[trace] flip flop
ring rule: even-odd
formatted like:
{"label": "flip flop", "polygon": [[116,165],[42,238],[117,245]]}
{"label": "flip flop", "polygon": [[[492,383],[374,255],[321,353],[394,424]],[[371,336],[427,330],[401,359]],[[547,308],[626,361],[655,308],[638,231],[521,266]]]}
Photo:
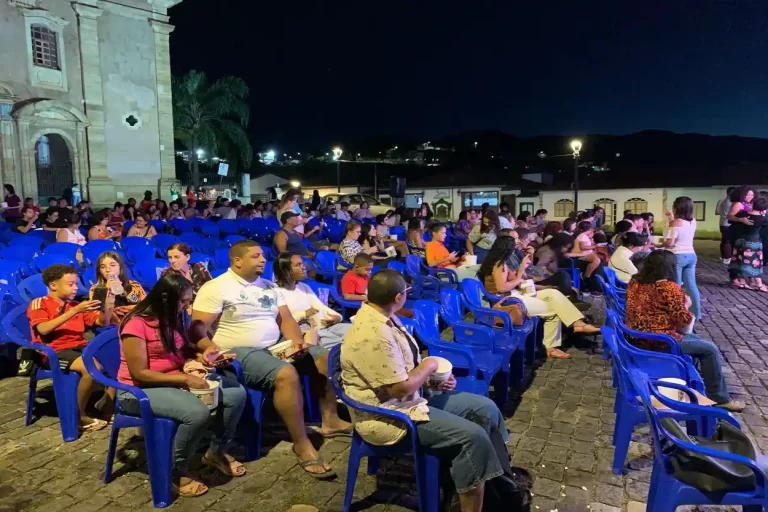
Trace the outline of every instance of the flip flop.
{"label": "flip flop", "polygon": [[[204,483],[197,481],[193,481],[183,487],[175,484],[172,485],[172,490],[176,493],[181,497],[189,498],[194,497],[198,497],[203,495],[207,493],[209,489]],[[190,492],[189,489],[192,486],[196,486],[194,491]]]}
{"label": "flip flop", "polygon": [[308,468],[313,467],[320,467],[324,469],[325,463],[322,458],[319,458],[315,460],[307,460],[303,461],[299,460],[298,462],[300,466],[305,472],[305,473],[314,478],[320,480],[326,480],[334,478],[337,476],[336,472],[332,468],[319,472],[308,471]]}
{"label": "flip flop", "polygon": [[233,477],[243,477],[246,473],[246,469],[243,465],[236,461],[234,461],[242,471],[241,473],[235,473],[232,467],[232,463],[226,463],[222,461],[209,458],[206,453],[202,459],[202,464],[213,468],[225,475]]}
{"label": "flip flop", "polygon": [[323,434],[324,439],[343,438],[351,438],[354,431],[354,427],[350,425],[350,426],[344,429],[332,432],[327,434]]}
{"label": "flip flop", "polygon": [[96,419],[96,420],[86,425],[80,425],[77,429],[81,432],[93,432],[102,430],[108,426],[108,422],[102,420]]}

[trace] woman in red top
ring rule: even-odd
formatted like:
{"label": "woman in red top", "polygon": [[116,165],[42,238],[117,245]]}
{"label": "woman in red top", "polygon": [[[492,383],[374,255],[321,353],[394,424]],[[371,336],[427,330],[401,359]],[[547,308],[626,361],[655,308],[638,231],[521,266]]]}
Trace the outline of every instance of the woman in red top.
{"label": "woman in red top", "polygon": [[[213,376],[206,379],[182,372],[186,361],[195,359],[211,370],[228,364],[230,358],[207,339],[195,345],[188,340],[182,316],[193,300],[191,284],[180,275],[169,274],[162,277],[144,300],[137,305],[124,319],[120,328],[121,363],[118,372],[118,382],[142,388],[148,397],[154,414],[175,420],[179,425],[174,441],[174,452],[178,493],[183,496],[199,496],[207,492],[207,486],[189,470],[189,462],[206,430],[211,432],[210,446],[202,460],[203,465],[212,467],[230,477],[242,477],[246,469],[227,452],[245,405],[246,391],[234,380]],[[208,380],[219,380],[219,413],[213,415],[206,405],[188,390],[209,388]],[[117,395],[123,409],[132,414],[139,414],[139,403],[131,393],[120,390]]]}
{"label": "woman in red top", "polygon": [[4,202],[6,203],[5,210],[5,217],[7,222],[14,222],[21,217],[21,212],[22,202],[19,196],[16,195],[14,187],[10,184],[4,184]]}
{"label": "woman in red top", "polygon": [[[713,342],[703,339],[692,332],[695,318],[688,310],[691,305],[691,300],[676,282],[676,255],[663,249],[652,252],[644,261],[639,271],[630,281],[627,292],[626,317],[626,324],[629,328],[641,331],[665,334],[670,336],[678,342],[682,353],[689,355],[698,360],[707,395],[711,399],[720,407],[730,411],[739,412],[745,408],[744,403],[731,399],[722,369],[722,357],[718,348]],[[643,348],[654,350],[667,345],[638,339],[635,343]]]}

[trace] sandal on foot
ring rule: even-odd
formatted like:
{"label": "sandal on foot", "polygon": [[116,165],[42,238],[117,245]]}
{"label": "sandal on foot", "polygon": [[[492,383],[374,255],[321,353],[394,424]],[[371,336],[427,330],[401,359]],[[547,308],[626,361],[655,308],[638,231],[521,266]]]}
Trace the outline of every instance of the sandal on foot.
{"label": "sandal on foot", "polygon": [[172,487],[173,491],[177,493],[181,497],[189,498],[190,497],[198,497],[203,495],[207,493],[209,489],[204,483],[194,480],[189,483],[183,486],[179,486],[175,484]]}
{"label": "sandal on foot", "polygon": [[557,348],[554,348],[547,351],[547,358],[566,359],[570,359],[572,356],[568,354]]}
{"label": "sandal on foot", "polygon": [[350,425],[350,426],[344,429],[331,432],[327,434],[323,434],[324,439],[343,438],[351,438],[353,434],[354,427]]}
{"label": "sandal on foot", "polygon": [[235,460],[228,462],[211,458],[210,458],[206,452],[202,459],[202,464],[215,469],[227,476],[236,477],[243,477],[246,473],[246,469],[242,464]]}
{"label": "sandal on foot", "polygon": [[[299,460],[298,462],[301,468],[310,476],[319,480],[328,480],[337,476],[336,471],[332,469],[325,469],[325,461],[321,458],[314,460]],[[325,470],[322,472],[314,472],[309,470],[310,467],[319,467]]]}
{"label": "sandal on foot", "polygon": [[108,426],[108,422],[101,420],[97,419],[92,422],[85,425],[79,425],[78,430],[81,432],[93,432],[102,430]]}

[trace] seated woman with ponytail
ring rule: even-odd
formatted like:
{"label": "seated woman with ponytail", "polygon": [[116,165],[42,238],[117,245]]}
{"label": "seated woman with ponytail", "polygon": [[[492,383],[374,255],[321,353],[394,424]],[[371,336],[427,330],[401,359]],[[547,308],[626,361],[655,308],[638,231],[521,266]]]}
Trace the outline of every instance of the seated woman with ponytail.
{"label": "seated woman with ponytail", "polygon": [[[477,276],[491,294],[513,297],[524,303],[529,316],[538,316],[544,320],[544,344],[547,349],[547,356],[553,358],[570,358],[571,356],[559,348],[562,344],[561,324],[573,328],[574,332],[591,335],[599,333],[599,328],[585,323],[583,315],[561,292],[554,288],[538,290],[534,296],[523,295],[517,288],[525,279],[525,270],[530,264],[530,256],[526,255],[522,260],[517,271],[512,271],[507,264],[516,247],[516,240],[511,237],[501,237],[494,242],[478,272]],[[494,305],[494,308],[505,310],[503,301]]]}
{"label": "seated woman with ponytail", "polygon": [[[141,388],[148,397],[152,412],[156,415],[174,420],[179,424],[174,441],[175,482],[180,496],[193,497],[207,493],[208,487],[189,468],[190,459],[197,451],[197,445],[208,432],[211,438],[209,447],[202,459],[203,466],[209,466],[229,477],[242,477],[246,469],[228,453],[228,445],[233,438],[246,401],[246,391],[237,381],[217,376],[208,378],[218,380],[219,410],[214,413],[196,396],[188,390],[209,389],[208,380],[184,371],[185,364],[191,359],[209,369],[226,366],[230,358],[216,345],[206,338],[194,345],[188,340],[181,313],[188,309],[194,297],[192,283],[181,275],[170,273],[162,276],[144,300],[128,313],[119,329],[121,355],[118,382]],[[120,389],[118,396],[122,409],[131,414],[139,414],[139,401],[131,394]]]}
{"label": "seated woman with ponytail", "polygon": [[608,264],[609,268],[613,269],[618,280],[625,284],[629,283],[632,277],[639,271],[631,258],[638,252],[644,249],[647,237],[635,232],[624,232],[617,240],[619,243],[611,257]]}

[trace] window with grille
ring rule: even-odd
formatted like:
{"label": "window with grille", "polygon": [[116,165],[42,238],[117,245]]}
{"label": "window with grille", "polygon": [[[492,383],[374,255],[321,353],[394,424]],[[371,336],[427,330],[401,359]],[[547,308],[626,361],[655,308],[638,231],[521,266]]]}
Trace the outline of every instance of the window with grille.
{"label": "window with grille", "polygon": [[693,209],[694,219],[697,221],[706,221],[706,201],[693,201]]}
{"label": "window with grille", "polygon": [[555,202],[554,207],[554,217],[559,218],[567,218],[574,208],[574,201],[566,199],[562,199]]}
{"label": "window with grille", "polygon": [[647,213],[648,209],[647,201],[643,199],[639,198],[633,198],[628,200],[624,204],[624,210],[628,210],[634,214],[638,214]]}
{"label": "window with grille", "polygon": [[58,51],[58,41],[56,32],[42,25],[31,25],[32,57],[34,65],[51,69],[60,70]]}

